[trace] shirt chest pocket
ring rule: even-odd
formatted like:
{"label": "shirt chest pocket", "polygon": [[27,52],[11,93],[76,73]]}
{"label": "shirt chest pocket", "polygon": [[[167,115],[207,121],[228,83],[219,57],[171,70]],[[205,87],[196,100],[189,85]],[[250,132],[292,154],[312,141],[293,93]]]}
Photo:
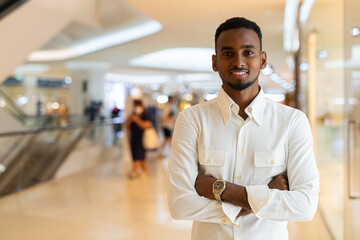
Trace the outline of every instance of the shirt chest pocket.
{"label": "shirt chest pocket", "polygon": [[281,151],[263,152],[255,152],[254,159],[254,166],[255,164],[254,173],[254,179],[257,180],[263,180],[259,182],[265,181],[264,180],[277,175],[286,171],[286,165],[285,152],[280,150]]}
{"label": "shirt chest pocket", "polygon": [[205,174],[209,174],[215,177],[220,176],[222,175],[222,171],[225,163],[226,157],[226,152],[224,151],[201,150],[200,150],[199,151],[199,156],[200,172],[204,173]]}

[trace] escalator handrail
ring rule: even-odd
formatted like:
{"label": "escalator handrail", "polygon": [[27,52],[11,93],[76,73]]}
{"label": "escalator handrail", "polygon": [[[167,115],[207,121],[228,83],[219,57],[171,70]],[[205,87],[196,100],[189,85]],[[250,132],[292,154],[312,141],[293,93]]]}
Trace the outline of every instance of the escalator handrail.
{"label": "escalator handrail", "polygon": [[107,119],[90,122],[87,122],[76,125],[59,126],[51,127],[44,127],[35,129],[31,129],[16,131],[6,132],[0,133],[0,138],[3,137],[13,136],[20,135],[36,134],[41,132],[52,131],[63,130],[67,130],[79,128],[85,128],[102,127],[106,126],[113,125],[113,121],[111,118],[107,118]]}

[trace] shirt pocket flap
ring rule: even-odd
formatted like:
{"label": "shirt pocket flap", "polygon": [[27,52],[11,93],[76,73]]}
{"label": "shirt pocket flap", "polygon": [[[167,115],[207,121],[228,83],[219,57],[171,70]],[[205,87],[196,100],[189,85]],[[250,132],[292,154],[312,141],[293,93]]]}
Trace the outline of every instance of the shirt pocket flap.
{"label": "shirt pocket flap", "polygon": [[255,166],[258,167],[264,167],[281,166],[285,164],[285,155],[284,151],[273,151],[271,152],[255,152],[255,158],[254,156]]}
{"label": "shirt pocket flap", "polygon": [[204,165],[215,166],[223,166],[225,162],[226,156],[226,152],[224,151],[215,151],[203,150],[199,150],[199,160],[200,164]]}

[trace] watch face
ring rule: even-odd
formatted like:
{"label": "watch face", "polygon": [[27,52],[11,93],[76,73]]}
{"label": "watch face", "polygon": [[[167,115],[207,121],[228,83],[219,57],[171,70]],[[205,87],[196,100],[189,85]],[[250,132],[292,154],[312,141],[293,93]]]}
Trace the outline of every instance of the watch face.
{"label": "watch face", "polygon": [[224,187],[224,182],[220,181],[218,181],[214,183],[214,190],[222,190]]}

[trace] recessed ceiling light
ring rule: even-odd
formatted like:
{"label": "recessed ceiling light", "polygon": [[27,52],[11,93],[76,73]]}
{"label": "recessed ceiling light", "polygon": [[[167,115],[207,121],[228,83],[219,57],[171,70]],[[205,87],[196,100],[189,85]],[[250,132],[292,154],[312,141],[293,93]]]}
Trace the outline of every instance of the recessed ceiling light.
{"label": "recessed ceiling light", "polygon": [[352,36],[356,36],[360,35],[360,31],[359,27],[353,27],[351,31]]}
{"label": "recessed ceiling light", "polygon": [[29,73],[38,74],[43,73],[49,70],[49,66],[48,65],[38,64],[23,64],[25,65],[21,65],[15,68],[14,72],[16,73],[14,74],[31,74]]}
{"label": "recessed ceiling light", "polygon": [[86,41],[83,41],[72,46],[68,48],[61,49],[55,50],[42,50],[31,53],[28,58],[28,61],[51,61],[62,60],[76,57],[100,50],[113,46],[121,44],[144,37],[158,32],[162,29],[162,25],[158,22],[154,20],[144,21],[143,23],[128,27],[99,36]]}
{"label": "recessed ceiling light", "polygon": [[170,48],[147,54],[130,60],[129,64],[133,66],[153,68],[163,69],[180,70],[190,71],[207,72],[213,72],[212,67],[212,56],[214,53],[214,49],[208,48]]}
{"label": "recessed ceiling light", "polygon": [[140,76],[142,75],[133,75],[114,73],[108,73],[105,75],[105,79],[109,81],[121,82],[125,82],[135,84],[146,85],[150,84],[159,83],[159,84],[164,83],[170,80],[170,76],[166,75],[146,76],[147,75]]}
{"label": "recessed ceiling light", "polygon": [[324,60],[327,56],[327,51],[323,50],[319,50],[317,53],[317,55],[320,60]]}

